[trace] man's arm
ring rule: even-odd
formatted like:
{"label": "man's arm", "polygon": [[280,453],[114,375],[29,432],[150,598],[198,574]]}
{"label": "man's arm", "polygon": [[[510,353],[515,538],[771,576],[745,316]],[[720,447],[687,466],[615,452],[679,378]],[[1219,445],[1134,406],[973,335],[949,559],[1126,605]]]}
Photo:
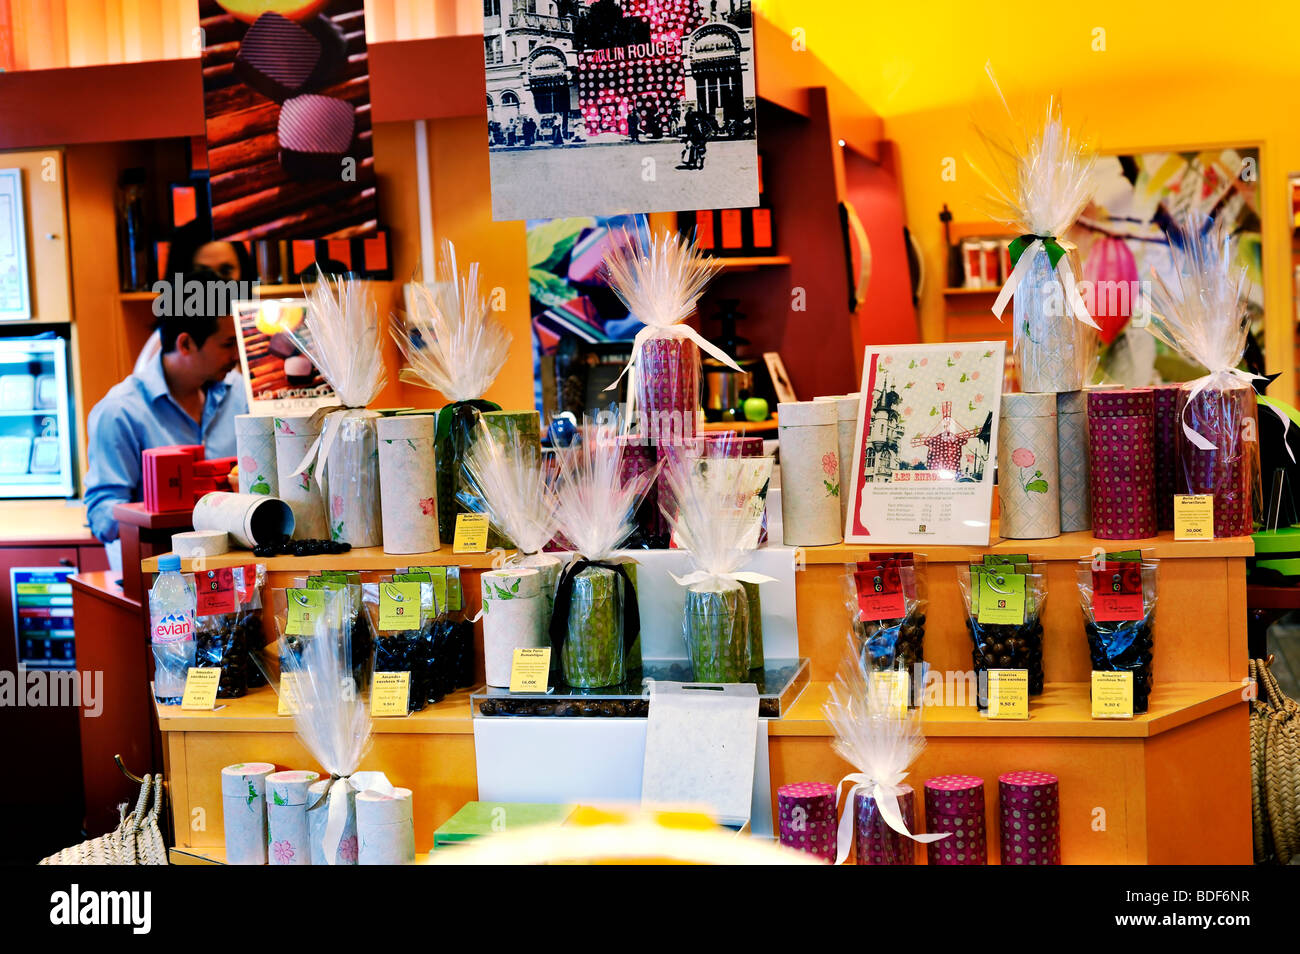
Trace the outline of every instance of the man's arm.
{"label": "man's arm", "polygon": [[93,534],[104,543],[118,539],[118,526],[113,514],[113,506],[131,501],[136,488],[140,485],[142,472],[141,447],[122,408],[102,402],[92,410],[88,421],[89,465],[85,498],[88,520]]}

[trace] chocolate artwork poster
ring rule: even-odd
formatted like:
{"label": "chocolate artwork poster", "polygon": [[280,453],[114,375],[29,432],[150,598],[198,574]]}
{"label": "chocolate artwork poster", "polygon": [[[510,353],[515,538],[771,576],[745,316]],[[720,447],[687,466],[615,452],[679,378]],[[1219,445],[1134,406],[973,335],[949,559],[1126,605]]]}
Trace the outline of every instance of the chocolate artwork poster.
{"label": "chocolate artwork poster", "polygon": [[304,321],[309,302],[300,298],[234,302],[234,309],[238,333],[237,338],[241,367],[250,413],[254,415],[290,415],[313,411],[320,407],[339,403],[333,391],[309,357],[300,350],[291,333],[311,339]]}
{"label": "chocolate artwork poster", "polygon": [[484,0],[484,44],[493,219],[512,220],[756,206],[759,200],[753,23],[748,0]]}
{"label": "chocolate artwork poster", "polygon": [[999,341],[867,347],[864,361],[859,422],[845,531],[845,542],[888,545],[988,545],[996,459],[998,421],[1004,373],[1005,343]]}
{"label": "chocolate artwork poster", "polygon": [[227,240],[344,238],[373,232],[378,222],[370,122],[370,97],[363,0],[200,0],[206,144],[214,239]]}

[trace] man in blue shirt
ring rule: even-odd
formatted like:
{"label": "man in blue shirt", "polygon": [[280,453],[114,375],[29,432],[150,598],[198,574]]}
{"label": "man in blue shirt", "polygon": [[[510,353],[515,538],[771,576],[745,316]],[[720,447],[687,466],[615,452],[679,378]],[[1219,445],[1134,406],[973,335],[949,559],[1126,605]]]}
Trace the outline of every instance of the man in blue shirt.
{"label": "man in blue shirt", "polygon": [[162,353],[117,385],[92,410],[88,419],[89,466],[85,499],[91,531],[106,544],[118,539],[118,526],[112,512],[115,504],[143,500],[142,451],[159,446],[203,444],[209,458],[236,456],[234,416],[248,412],[243,382],[226,379],[238,363],[237,332],[232,315],[188,317],[163,317],[158,320]]}

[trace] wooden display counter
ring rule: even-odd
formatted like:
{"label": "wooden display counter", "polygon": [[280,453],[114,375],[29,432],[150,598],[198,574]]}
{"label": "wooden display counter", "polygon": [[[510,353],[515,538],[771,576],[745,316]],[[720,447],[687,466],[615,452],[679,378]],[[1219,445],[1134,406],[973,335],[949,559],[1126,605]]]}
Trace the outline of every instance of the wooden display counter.
{"label": "wooden display counter", "polygon": [[[926,657],[934,671],[961,672],[971,669],[971,647],[954,566],[986,552],[1029,553],[1048,562],[1049,592],[1044,618],[1045,693],[1032,699],[1029,721],[989,721],[969,705],[928,705],[922,722],[929,744],[909,776],[916,787],[935,774],[968,773],[985,778],[991,857],[996,858],[997,775],[1024,768],[1052,772],[1061,778],[1063,856],[1068,863],[1157,863],[1246,864],[1251,862],[1251,815],[1246,660],[1245,557],[1254,552],[1249,538],[1191,543],[1173,541],[1169,536],[1124,544],[1072,533],[1050,541],[1004,541],[995,535],[989,548],[929,547]],[[158,707],[178,836],[177,855],[211,855],[222,843],[220,767],[240,760],[263,760],[300,768],[315,764],[295,737],[291,718],[277,716],[274,691],[262,688],[209,714]],[[1154,688],[1148,713],[1129,720],[1093,720],[1088,705],[1089,658],[1075,579],[1076,561],[1102,551],[1141,547],[1161,558],[1155,644]],[[768,723],[772,791],[791,781],[839,780],[850,768],[832,753],[821,707],[846,647],[848,629],[842,580],[844,562],[864,558],[870,547],[838,546],[804,549],[795,588],[801,654],[811,658],[813,681],[783,719]],[[417,853],[430,849],[433,830],[478,793],[469,693],[460,692],[414,716],[375,721],[374,744],[362,767],[384,769],[395,783],[414,789]],[[282,586],[294,576],[325,568],[376,571],[411,565],[460,564],[470,612],[477,604],[477,573],[492,563],[492,555],[430,554],[394,557],[374,548],[335,557],[266,559],[271,586]],[[247,552],[208,559],[210,567],[254,562]]]}

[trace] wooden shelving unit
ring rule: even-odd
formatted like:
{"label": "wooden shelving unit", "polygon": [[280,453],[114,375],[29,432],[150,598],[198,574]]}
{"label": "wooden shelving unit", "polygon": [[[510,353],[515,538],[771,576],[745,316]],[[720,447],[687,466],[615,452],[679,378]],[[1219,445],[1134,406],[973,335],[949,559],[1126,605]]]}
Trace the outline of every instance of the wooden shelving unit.
{"label": "wooden shelving unit", "polygon": [[773,256],[735,257],[716,256],[724,272],[737,271],[746,271],[760,268],[788,266],[793,262],[791,256],[775,255]]}
{"label": "wooden shelving unit", "polygon": [[[300,297],[303,293],[303,286],[295,284],[257,284],[255,289],[260,297]],[[152,291],[121,292],[118,299],[123,302],[152,301],[159,295]],[[310,290],[313,284],[308,284],[306,289]]]}

